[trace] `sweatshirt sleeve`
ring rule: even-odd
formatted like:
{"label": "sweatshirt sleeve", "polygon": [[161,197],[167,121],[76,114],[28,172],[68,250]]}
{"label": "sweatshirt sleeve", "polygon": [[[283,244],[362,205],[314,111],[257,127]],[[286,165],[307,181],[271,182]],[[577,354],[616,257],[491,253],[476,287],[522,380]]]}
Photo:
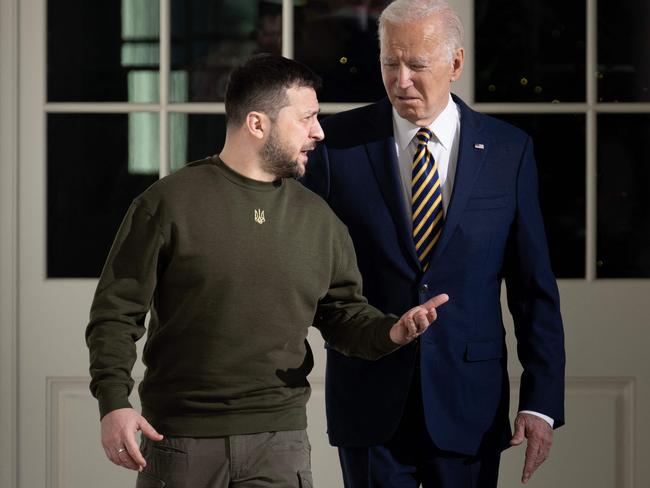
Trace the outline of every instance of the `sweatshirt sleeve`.
{"label": "sweatshirt sleeve", "polygon": [[375,360],[397,349],[399,346],[390,340],[389,331],[399,318],[393,315],[386,315],[370,305],[362,294],[362,279],[358,269],[353,245],[347,230],[344,230],[338,251],[328,292],[319,302],[314,323],[329,346],[346,355]]}
{"label": "sweatshirt sleeve", "polygon": [[102,272],[90,311],[90,321],[86,330],[86,341],[90,355],[91,392],[98,400],[101,417],[118,408],[131,407],[128,398],[134,384],[131,373],[136,357],[135,342],[143,336],[145,331],[144,322],[151,303],[157,280],[157,272],[159,256],[165,241],[159,224],[156,218],[141,201],[136,200],[129,209],[119,229]]}

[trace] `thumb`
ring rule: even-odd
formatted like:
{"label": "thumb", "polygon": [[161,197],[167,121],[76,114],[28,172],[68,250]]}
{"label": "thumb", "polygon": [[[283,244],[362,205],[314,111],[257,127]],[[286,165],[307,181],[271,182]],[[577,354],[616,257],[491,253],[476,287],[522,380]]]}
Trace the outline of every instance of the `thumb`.
{"label": "thumb", "polygon": [[515,431],[512,438],[510,442],[511,445],[515,446],[519,445],[524,441],[525,437],[525,423],[518,416],[515,421]]}
{"label": "thumb", "polygon": [[139,428],[143,435],[154,441],[159,441],[163,439],[162,435],[158,433],[144,417],[140,417]]}

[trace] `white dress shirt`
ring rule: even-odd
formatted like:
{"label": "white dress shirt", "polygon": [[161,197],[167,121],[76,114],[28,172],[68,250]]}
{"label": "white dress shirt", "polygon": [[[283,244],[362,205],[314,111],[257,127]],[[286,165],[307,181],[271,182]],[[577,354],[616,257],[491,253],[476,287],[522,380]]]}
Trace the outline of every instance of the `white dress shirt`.
{"label": "white dress shirt", "polygon": [[[428,148],[438,165],[438,170],[441,186],[442,195],[443,215],[446,215],[453,189],[458,157],[461,119],[459,108],[450,95],[447,106],[428,127],[433,135],[428,143]],[[411,199],[412,195],[412,162],[417,148],[416,133],[421,128],[400,117],[393,107],[392,113],[395,147],[398,160],[404,200],[409,222],[412,221]],[[543,414],[533,411],[523,410],[519,413],[527,413],[543,418],[552,428],[554,424],[553,419]]]}

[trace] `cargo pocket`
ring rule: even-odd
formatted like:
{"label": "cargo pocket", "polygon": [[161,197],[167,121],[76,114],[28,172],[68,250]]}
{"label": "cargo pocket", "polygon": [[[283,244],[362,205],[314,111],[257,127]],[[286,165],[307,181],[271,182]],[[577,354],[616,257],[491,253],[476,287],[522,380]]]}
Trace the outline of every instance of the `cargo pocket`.
{"label": "cargo pocket", "polygon": [[144,472],[139,472],[137,477],[136,488],[163,488],[167,486],[165,482],[148,473]]}
{"label": "cargo pocket", "polygon": [[312,475],[311,471],[298,471],[297,473],[299,484],[299,488],[313,488]]}
{"label": "cargo pocket", "polygon": [[180,486],[188,486],[185,482],[188,475],[189,459],[189,453],[186,444],[186,438],[166,438],[159,442],[155,442],[145,438],[142,447],[142,453],[146,460],[147,465],[142,473],[138,477],[136,488],[161,487],[171,486],[175,487]]}

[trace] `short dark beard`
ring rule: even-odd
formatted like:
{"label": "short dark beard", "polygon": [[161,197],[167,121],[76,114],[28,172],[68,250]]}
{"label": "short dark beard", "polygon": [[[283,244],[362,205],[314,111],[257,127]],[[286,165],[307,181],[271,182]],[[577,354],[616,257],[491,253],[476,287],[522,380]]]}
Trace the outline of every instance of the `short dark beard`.
{"label": "short dark beard", "polygon": [[272,174],[278,178],[296,178],[300,176],[300,169],[297,160],[291,160],[291,155],[282,144],[279,138],[275,127],[272,128],[268,139],[260,151],[260,157],[264,171],[268,173]]}

